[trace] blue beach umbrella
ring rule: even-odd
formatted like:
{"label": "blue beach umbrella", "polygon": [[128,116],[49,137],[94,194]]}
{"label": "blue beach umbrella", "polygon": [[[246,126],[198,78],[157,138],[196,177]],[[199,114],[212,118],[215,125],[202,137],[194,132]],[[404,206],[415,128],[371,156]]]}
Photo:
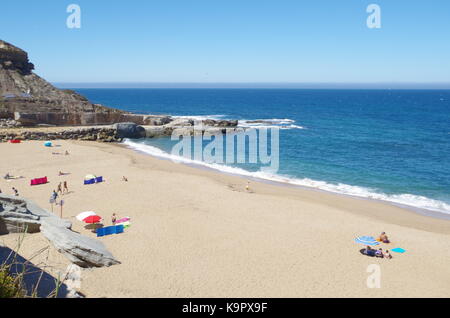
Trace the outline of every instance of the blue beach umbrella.
{"label": "blue beach umbrella", "polygon": [[355,242],[362,244],[372,246],[381,244],[377,241],[376,241],[374,237],[370,236],[360,236],[355,239]]}

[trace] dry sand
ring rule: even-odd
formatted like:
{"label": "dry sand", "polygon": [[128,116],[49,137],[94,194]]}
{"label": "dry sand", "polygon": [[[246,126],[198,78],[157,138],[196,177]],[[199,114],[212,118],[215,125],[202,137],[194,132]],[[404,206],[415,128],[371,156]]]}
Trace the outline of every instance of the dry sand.
{"label": "dry sand", "polygon": [[[65,203],[63,217],[73,221],[73,229],[92,237],[96,237],[74,218],[79,212],[93,210],[106,219],[105,225],[109,226],[112,213],[132,218],[132,226],[123,234],[99,238],[123,264],[110,267],[83,271],[80,291],[89,297],[450,297],[450,221],[423,216],[388,204],[315,191],[255,182],[251,182],[252,194],[245,191],[246,179],[191,167],[150,157],[119,146],[86,142],[58,141],[61,147],[45,148],[41,142],[25,142],[21,144],[0,144],[0,174],[24,175],[25,179],[7,181],[0,179],[0,189],[5,193],[12,194],[11,187],[16,187],[21,195],[50,210],[49,197],[60,181],[67,180],[71,193],[64,196]],[[355,237],[361,235],[377,235],[384,230],[394,242],[382,248],[402,247],[408,251],[403,255],[393,253],[393,260],[369,258],[358,253],[362,246],[354,242]],[[26,236],[19,254],[30,258],[38,249],[48,247],[49,243],[39,233]],[[52,272],[64,271],[69,262],[51,247],[41,259],[53,267]],[[381,288],[368,288],[366,282],[370,274],[366,271],[370,264],[379,264],[381,272]],[[84,176],[90,173],[105,177],[106,183],[88,186],[83,185]],[[29,179],[43,176],[49,177],[50,184],[34,187],[29,186]],[[18,235],[0,236],[0,242],[14,249]],[[68,176],[58,177],[58,171],[69,172]],[[70,152],[69,156],[51,154],[66,151]],[[124,175],[130,182],[120,181]]]}

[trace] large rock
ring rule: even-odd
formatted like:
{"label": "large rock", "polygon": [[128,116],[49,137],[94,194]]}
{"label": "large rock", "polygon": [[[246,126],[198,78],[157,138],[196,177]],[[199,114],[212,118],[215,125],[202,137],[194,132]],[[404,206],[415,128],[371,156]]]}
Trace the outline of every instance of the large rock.
{"label": "large rock", "polygon": [[2,195],[0,198],[0,235],[4,234],[13,233],[23,233],[21,232],[34,233],[39,232],[41,223],[40,220],[40,216],[35,214],[28,210],[26,202],[25,202],[14,197]]}
{"label": "large rock", "polygon": [[135,139],[142,138],[146,137],[146,133],[145,128],[134,123],[130,122],[126,123],[119,123],[115,125],[117,136],[120,138],[128,138]]}
{"label": "large rock", "polygon": [[[96,104],[90,103],[86,98],[71,90],[62,90],[58,89],[37,75],[32,72],[34,65],[28,61],[28,54],[24,51],[4,41],[0,40],[0,113],[3,118],[7,114],[8,118],[12,118],[15,112],[19,113],[25,124],[32,124],[41,123],[45,124],[74,125],[84,124],[83,120],[90,124],[119,122],[118,118],[126,112]],[[43,113],[47,115],[38,115]]]}
{"label": "large rock", "polygon": [[116,264],[120,264],[106,248],[103,243],[95,239],[86,237],[71,230],[72,225],[70,221],[64,220],[47,211],[42,209],[30,200],[4,195],[0,195],[0,234],[7,234],[11,232],[22,232],[25,230],[30,233],[41,231],[46,238],[63,254],[73,263],[82,267],[97,267],[110,266]]}
{"label": "large rock", "polygon": [[58,251],[62,253],[73,263],[81,267],[98,267],[109,266],[117,264],[120,264],[105,247],[102,242],[94,239],[83,236],[66,228],[60,227],[44,221],[41,226],[41,231],[46,238],[51,241]]}

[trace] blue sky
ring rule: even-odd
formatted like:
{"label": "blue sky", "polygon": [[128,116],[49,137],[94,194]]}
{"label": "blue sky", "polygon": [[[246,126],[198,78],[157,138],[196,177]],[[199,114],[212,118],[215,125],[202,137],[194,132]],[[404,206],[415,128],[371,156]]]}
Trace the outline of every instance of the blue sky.
{"label": "blue sky", "polygon": [[[415,0],[341,0],[277,0],[131,0],[127,1],[85,0],[52,0],[30,1],[2,1],[0,24],[0,38],[28,51],[39,75],[53,82],[198,82],[205,83],[228,82],[347,83],[409,82],[433,83],[438,82],[450,83],[450,0],[419,1]],[[382,29],[368,29],[366,7],[372,3],[378,4],[382,11]],[[72,3],[80,5],[82,29],[66,28],[67,6]]]}

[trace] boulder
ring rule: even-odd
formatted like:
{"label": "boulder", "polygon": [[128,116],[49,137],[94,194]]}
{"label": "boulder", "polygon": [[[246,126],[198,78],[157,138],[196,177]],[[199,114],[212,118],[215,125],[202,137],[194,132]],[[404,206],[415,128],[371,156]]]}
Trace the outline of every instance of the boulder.
{"label": "boulder", "polygon": [[63,254],[73,263],[81,267],[98,267],[109,266],[120,263],[106,248],[103,243],[95,239],[86,237],[71,230],[72,225],[70,221],[64,220],[49,212],[42,209],[30,200],[4,195],[0,195],[0,234],[7,234],[11,232],[23,232],[26,228],[28,233],[32,233],[41,231],[46,238]]}
{"label": "boulder", "polygon": [[58,251],[65,255],[71,262],[81,267],[102,267],[120,264],[106,248],[103,243],[95,239],[83,236],[66,228],[53,225],[49,222],[43,221],[41,227],[41,231],[46,238],[56,247]]}
{"label": "boulder", "polygon": [[146,133],[145,128],[134,123],[130,122],[126,123],[119,123],[115,125],[116,131],[118,138],[128,138],[135,139],[142,138],[146,137]]}

